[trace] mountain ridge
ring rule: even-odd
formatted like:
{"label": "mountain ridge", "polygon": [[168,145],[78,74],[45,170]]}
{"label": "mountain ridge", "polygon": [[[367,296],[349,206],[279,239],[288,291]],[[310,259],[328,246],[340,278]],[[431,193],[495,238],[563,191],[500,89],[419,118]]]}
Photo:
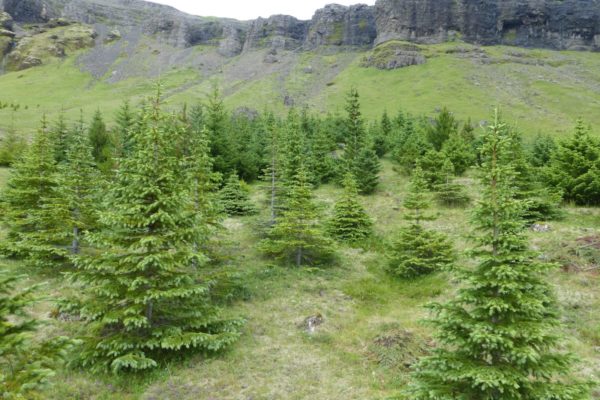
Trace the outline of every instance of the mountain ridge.
{"label": "mountain ridge", "polygon": [[302,20],[286,15],[278,15],[246,21],[188,15],[170,6],[139,0],[0,0],[0,9],[8,13],[17,24],[46,23],[53,19],[60,18],[95,26],[141,29],[144,34],[155,35],[170,44],[182,48],[203,45],[217,46],[222,55],[232,57],[254,48],[310,50],[322,46],[357,46],[372,47],[390,40],[404,40],[419,43],[439,43],[458,39],[473,44],[491,45],[500,44],[561,50],[600,51],[600,0],[379,0],[372,6],[361,4],[349,6],[330,4],[316,11],[312,19]]}

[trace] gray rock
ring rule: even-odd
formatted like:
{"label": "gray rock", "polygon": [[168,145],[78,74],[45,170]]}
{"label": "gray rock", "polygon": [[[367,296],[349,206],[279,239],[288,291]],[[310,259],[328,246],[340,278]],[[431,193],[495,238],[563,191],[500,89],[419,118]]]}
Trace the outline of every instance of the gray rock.
{"label": "gray rock", "polygon": [[252,21],[251,25],[247,34],[244,46],[244,51],[260,48],[270,48],[292,50],[301,47],[305,39],[308,28],[308,22],[299,20],[291,16],[279,15],[275,15],[266,19],[262,18]]}
{"label": "gray rock", "polygon": [[363,4],[356,5],[348,7],[335,4],[330,4],[316,12],[311,20],[310,27],[306,41],[307,48],[313,48],[324,45],[351,46],[367,46],[372,45],[377,35],[375,27],[375,15],[374,8]]}
{"label": "gray rock", "polygon": [[580,50],[600,50],[600,2],[596,0],[566,0],[562,1],[548,0],[378,0],[376,6],[377,44],[393,39],[413,41],[423,43],[437,43],[449,40],[460,34],[465,41],[485,45],[504,44],[527,47]]}

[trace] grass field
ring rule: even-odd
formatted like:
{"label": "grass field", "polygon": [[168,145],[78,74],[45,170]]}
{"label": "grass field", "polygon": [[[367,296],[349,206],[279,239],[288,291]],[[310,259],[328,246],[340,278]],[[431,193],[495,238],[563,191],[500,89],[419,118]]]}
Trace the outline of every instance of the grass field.
{"label": "grass field", "polygon": [[[441,273],[411,282],[396,282],[383,273],[385,244],[404,223],[401,206],[408,180],[396,172],[386,159],[381,176],[382,183],[376,194],[362,199],[374,221],[377,237],[368,244],[367,250],[339,246],[340,264],[319,270],[280,267],[261,257],[256,250],[256,227],[262,217],[246,217],[225,220],[229,242],[227,250],[234,255],[231,267],[242,275],[245,295],[224,308],[226,313],[243,317],[247,320],[241,340],[228,351],[217,356],[190,356],[142,378],[92,375],[83,371],[66,369],[59,372],[44,398],[67,400],[73,399],[216,400],[297,400],[304,399],[359,400],[392,399],[408,380],[408,367],[431,346],[431,331],[419,322],[427,315],[423,307],[429,301],[450,298],[457,285],[450,273]],[[568,207],[566,219],[551,224],[552,230],[546,233],[530,233],[532,246],[548,258],[560,262],[564,267],[549,275],[562,307],[562,332],[567,336],[566,349],[575,353],[578,360],[577,373],[588,378],[600,379],[600,301],[599,250],[585,249],[576,242],[578,238],[600,235],[600,210]],[[80,323],[51,320],[49,315],[58,296],[68,291],[60,273],[40,275],[11,262],[9,268],[30,275],[23,285],[43,281],[49,282],[43,289],[44,300],[32,311],[47,322],[41,335],[76,334]],[[440,218],[430,225],[451,235],[461,253],[461,263],[473,263],[461,252],[471,245],[467,238],[470,231],[468,209],[441,209]],[[340,190],[332,185],[317,190],[318,199],[329,209]],[[321,314],[324,322],[309,334],[303,325],[305,318]],[[479,191],[470,175],[461,179],[473,197]],[[258,204],[262,198],[262,193],[254,186],[253,197]],[[0,170],[0,183],[5,182],[7,170]]]}
{"label": "grass field", "polygon": [[[448,43],[422,47],[422,53],[427,56],[426,64],[389,71],[361,67],[361,61],[368,54],[364,52],[322,53],[281,52],[279,62],[273,65],[264,65],[262,51],[251,52],[223,61],[222,66],[209,72],[188,66],[168,70],[160,75],[166,98],[172,107],[202,101],[214,82],[221,86],[229,109],[245,106],[260,110],[268,109],[284,113],[286,97],[298,106],[306,105],[318,111],[343,112],[344,96],[353,85],[360,91],[364,115],[369,118],[378,118],[385,108],[392,114],[401,109],[415,114],[434,115],[437,109],[446,106],[462,119],[471,118],[476,123],[488,119],[492,108],[500,105],[528,137],[541,132],[557,136],[570,132],[578,116],[594,126],[600,125],[600,74],[598,53],[527,50],[503,46],[478,48],[462,43]],[[109,76],[95,80],[78,62],[81,51],[62,61],[50,61],[48,65],[0,75],[0,101],[18,104],[22,107],[15,113],[8,108],[0,111],[0,130],[9,128],[13,120],[17,129],[27,135],[37,127],[42,113],[47,113],[52,121],[62,109],[73,122],[79,117],[80,109],[88,119],[96,109],[101,109],[110,122],[122,101],[128,99],[135,103],[154,92],[157,79],[144,77],[144,66],[140,64],[140,74],[114,83],[107,83]],[[200,53],[212,51],[204,48]]]}

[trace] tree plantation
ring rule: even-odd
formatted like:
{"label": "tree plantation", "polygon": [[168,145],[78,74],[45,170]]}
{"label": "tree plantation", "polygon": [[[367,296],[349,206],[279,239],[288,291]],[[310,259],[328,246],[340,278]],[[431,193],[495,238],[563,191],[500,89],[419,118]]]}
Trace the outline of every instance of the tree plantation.
{"label": "tree plantation", "polygon": [[403,110],[383,110],[375,121],[363,117],[360,93],[354,88],[347,93],[345,109],[321,115],[307,108],[290,107],[287,114],[227,108],[216,85],[199,105],[167,104],[159,84],[155,94],[140,102],[125,101],[114,116],[97,109],[91,120],[60,117],[54,121],[41,114],[39,128],[27,141],[13,129],[0,142],[2,182],[0,201],[2,272],[0,276],[0,399],[269,399],[578,400],[599,398],[600,360],[599,274],[600,255],[600,181],[600,141],[593,126],[574,116],[572,135],[559,138],[520,131],[506,109],[496,109],[486,121],[459,120],[448,105],[429,115],[413,115]]}

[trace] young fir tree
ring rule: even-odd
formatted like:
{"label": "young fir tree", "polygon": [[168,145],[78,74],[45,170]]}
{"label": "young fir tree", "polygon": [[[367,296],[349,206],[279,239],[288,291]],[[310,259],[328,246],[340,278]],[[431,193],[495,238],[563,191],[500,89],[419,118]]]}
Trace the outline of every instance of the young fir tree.
{"label": "young fir tree", "polygon": [[219,194],[220,205],[222,206],[226,214],[230,216],[241,215],[247,215],[255,213],[257,211],[250,199],[248,192],[243,188],[240,180],[237,174],[233,173],[228,179],[225,185],[221,190]]}
{"label": "young fir tree", "polygon": [[40,343],[33,338],[38,323],[27,315],[25,309],[34,303],[33,294],[34,287],[19,291],[15,290],[15,284],[19,277],[10,277],[0,273],[0,398],[7,399],[21,400],[42,398],[39,392],[49,381],[54,374],[54,369],[61,360],[72,343],[67,338],[61,337],[54,338]]}
{"label": "young fir tree", "polygon": [[476,154],[471,143],[467,141],[463,135],[457,131],[453,131],[448,139],[442,147],[442,152],[451,162],[454,168],[454,174],[458,176],[463,175],[467,170],[475,164]]}
{"label": "young fir tree", "polygon": [[270,215],[268,225],[273,226],[276,222],[278,216],[282,208],[282,200],[284,196],[284,188],[282,182],[282,163],[282,151],[283,145],[281,142],[280,126],[272,114],[268,114],[264,119],[264,128],[267,138],[266,162],[267,166],[263,172],[263,180],[266,184],[267,200]]}
{"label": "young fir tree", "polygon": [[447,140],[458,131],[458,123],[452,113],[445,107],[444,107],[439,114],[432,125],[427,128],[427,139],[436,151],[440,151]]}
{"label": "young fir tree", "polygon": [[342,162],[341,177],[345,176],[346,173],[350,173],[355,176],[358,187],[360,193],[367,194],[373,193],[378,184],[380,168],[378,157],[371,145],[367,143],[364,125],[360,110],[359,95],[356,89],[351,89],[348,95],[346,103],[346,108],[347,116],[345,122],[345,131],[344,133],[346,146],[344,152]]}
{"label": "young fir tree", "polygon": [[54,124],[51,128],[49,134],[53,136],[52,140],[54,144],[55,150],[55,158],[58,164],[66,162],[67,157],[67,149],[69,145],[70,135],[70,131],[67,125],[65,117],[64,112],[61,112],[58,117],[58,118]]}
{"label": "young fir tree", "polygon": [[112,147],[111,138],[108,132],[101,113],[98,109],[94,115],[88,130],[89,141],[92,147],[92,153],[96,164],[102,172],[107,173],[112,169]]}
{"label": "young fir tree", "polygon": [[394,139],[392,158],[398,163],[405,173],[410,173],[415,167],[418,159],[420,159],[427,151],[432,149],[432,147],[421,130],[415,127],[415,122],[412,117],[408,116],[403,120],[403,128],[399,130],[398,134]]}
{"label": "young fir tree", "polygon": [[219,89],[215,86],[207,99],[204,116],[205,125],[208,133],[208,141],[210,148],[210,155],[213,161],[213,165],[214,171],[222,174],[226,174],[230,172],[233,165],[232,158],[235,154],[232,150],[232,144],[230,141],[228,121],[229,117],[224,105]]}
{"label": "young fir tree", "polygon": [[314,201],[311,186],[305,169],[302,164],[291,185],[286,200],[286,206],[268,234],[268,238],[261,242],[261,247],[264,253],[283,260],[292,261],[299,267],[305,264],[314,264],[332,259],[333,251],[331,241],[326,237],[321,222],[321,215],[318,207]]}
{"label": "young fir tree", "polygon": [[538,134],[535,138],[531,147],[529,157],[529,161],[533,167],[540,168],[549,165],[551,161],[553,156],[557,149],[557,145],[555,141],[551,136],[547,135]]}
{"label": "young fir tree", "polygon": [[388,272],[397,277],[405,279],[411,279],[437,271],[452,266],[455,260],[455,256],[453,248],[447,237],[440,233],[426,229],[422,225],[422,221],[433,220],[437,217],[429,212],[430,204],[429,193],[423,172],[418,165],[412,176],[408,193],[404,202],[405,214],[404,218],[410,221],[410,225],[401,229],[389,252]]}
{"label": "young fir tree", "polygon": [[446,177],[442,172],[443,166],[447,159],[446,155],[444,153],[433,150],[428,150],[424,155],[417,160],[418,165],[421,167],[427,186],[428,190],[435,190],[436,187],[444,182]]}
{"label": "young fir tree", "polygon": [[107,204],[100,216],[103,229],[88,236],[88,240],[99,249],[93,254],[80,256],[76,261],[77,270],[73,277],[85,286],[87,296],[81,302],[80,313],[88,328],[88,334],[80,354],[82,363],[97,369],[109,369],[116,373],[122,371],[138,371],[156,367],[160,361],[191,350],[202,351],[218,351],[234,342],[239,337],[238,321],[223,320],[219,311],[211,302],[211,281],[200,276],[201,266],[207,261],[201,246],[206,240],[206,223],[193,209],[194,196],[187,190],[190,181],[188,174],[182,172],[177,147],[182,130],[177,117],[163,115],[158,98],[144,109],[132,133],[135,143],[131,155],[122,161],[106,200]]}
{"label": "young fir tree", "polygon": [[329,231],[331,235],[341,241],[351,243],[357,243],[369,237],[372,233],[372,221],[359,201],[358,194],[358,188],[355,179],[351,174],[347,174],[344,180],[344,191],[342,195],[335,204],[332,216],[329,223]]}
{"label": "young fir tree", "polygon": [[60,195],[58,188],[57,171],[54,148],[53,137],[48,133],[46,120],[44,116],[41,127],[37,132],[21,160],[15,164],[2,197],[3,221],[7,229],[6,249],[9,254],[25,258],[36,266],[46,266],[63,261],[66,254],[65,247],[64,223],[61,212],[57,212],[54,206]]}
{"label": "young fir tree", "polygon": [[116,160],[127,157],[131,152],[133,144],[133,140],[131,137],[131,130],[135,122],[135,115],[128,101],[125,100],[117,112],[115,120],[115,126],[113,130],[113,140],[115,149],[114,154]]}
{"label": "young fir tree", "polygon": [[438,203],[444,206],[453,207],[458,207],[466,205],[470,202],[470,198],[465,192],[463,185],[456,183],[454,179],[455,168],[454,167],[449,159],[445,159],[440,174],[443,178],[443,182],[436,186],[435,196]]}
{"label": "young fir tree", "polygon": [[92,153],[92,148],[84,131],[83,125],[79,124],[75,129],[66,152],[66,163],[59,165],[59,176],[58,180],[60,195],[59,199],[61,203],[56,209],[63,214],[63,222],[71,234],[71,254],[79,254],[82,236],[97,226],[97,215],[99,199],[98,192],[102,186],[102,179],[96,167]]}
{"label": "young fir tree", "polygon": [[589,130],[580,118],[577,122],[574,136],[559,143],[550,163],[545,169],[544,176],[546,183],[551,187],[556,187],[562,190],[564,200],[575,202],[582,205],[595,205],[600,204],[600,188],[595,184],[600,178],[596,175],[600,169],[600,141],[590,135]]}
{"label": "young fir tree", "polygon": [[323,184],[329,182],[334,177],[335,171],[335,161],[333,156],[336,144],[329,134],[328,130],[322,124],[316,129],[312,143],[312,153],[314,162],[313,169],[317,183]]}
{"label": "young fir tree", "polygon": [[585,387],[569,384],[569,358],[555,349],[559,343],[557,308],[549,286],[544,280],[543,274],[550,266],[539,262],[528,248],[522,218],[522,203],[516,200],[513,184],[515,173],[510,163],[510,137],[505,126],[497,117],[488,129],[483,142],[483,165],[481,171],[482,195],[473,221],[480,234],[474,256],[478,257],[479,263],[475,269],[465,269],[461,275],[465,285],[452,300],[445,304],[430,305],[436,316],[431,322],[437,329],[436,340],[439,344],[428,357],[423,358],[415,369],[414,380],[407,394],[410,399],[421,400],[483,399],[496,400],[532,400],[547,399],[560,400],[587,399]]}
{"label": "young fir tree", "polygon": [[357,167],[354,172],[359,192],[366,195],[374,193],[379,183],[379,173],[381,170],[381,166],[379,158],[374,150],[369,145],[359,153],[357,161]]}

